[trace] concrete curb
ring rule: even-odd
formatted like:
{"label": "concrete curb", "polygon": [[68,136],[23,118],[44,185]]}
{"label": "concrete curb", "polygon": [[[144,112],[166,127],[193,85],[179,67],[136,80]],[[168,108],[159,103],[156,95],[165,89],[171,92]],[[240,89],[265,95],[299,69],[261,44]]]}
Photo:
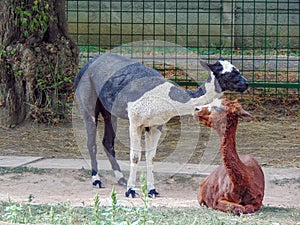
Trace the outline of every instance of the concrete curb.
{"label": "concrete curb", "polygon": [[[0,156],[0,167],[13,167],[26,166],[35,168],[50,169],[83,169],[81,168],[90,169],[90,162],[84,159],[72,159],[52,158],[48,158],[29,156]],[[205,175],[210,174],[218,165],[194,164],[184,164],[165,162],[154,162],[154,172],[158,173],[175,174]],[[287,178],[290,179],[292,178],[299,179],[300,175],[300,168],[269,168],[264,167],[263,170],[267,179],[270,180]],[[106,170],[110,171],[111,167],[108,160],[98,160],[99,170]],[[119,164],[123,171],[129,171],[129,161],[119,160]],[[139,171],[146,171],[146,165],[143,160],[139,165]]]}

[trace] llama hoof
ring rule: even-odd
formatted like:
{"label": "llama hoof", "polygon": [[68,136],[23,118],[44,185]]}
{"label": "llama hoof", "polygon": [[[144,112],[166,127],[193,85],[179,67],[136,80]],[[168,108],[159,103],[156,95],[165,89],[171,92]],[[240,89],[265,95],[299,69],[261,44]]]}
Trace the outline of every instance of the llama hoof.
{"label": "llama hoof", "polygon": [[98,187],[100,188],[104,187],[102,182],[101,182],[99,174],[94,170],[92,170],[92,183],[94,187],[100,186]]}
{"label": "llama hoof", "polygon": [[122,177],[122,178],[119,179],[118,182],[119,185],[126,186],[127,184],[127,180],[126,179]]}
{"label": "llama hoof", "polygon": [[92,185],[96,187],[99,186],[99,188],[103,188],[103,185],[101,181],[99,180],[94,180],[92,184],[94,184]]}
{"label": "llama hoof", "polygon": [[139,197],[139,195],[134,189],[130,188],[126,193],[125,191],[125,196],[128,197],[131,195],[133,199],[134,198]]}
{"label": "llama hoof", "polygon": [[159,197],[159,193],[154,189],[151,189],[148,193],[148,197],[152,198]]}
{"label": "llama hoof", "polygon": [[251,214],[255,213],[255,210],[253,206],[251,205],[246,205],[243,213],[246,214]]}

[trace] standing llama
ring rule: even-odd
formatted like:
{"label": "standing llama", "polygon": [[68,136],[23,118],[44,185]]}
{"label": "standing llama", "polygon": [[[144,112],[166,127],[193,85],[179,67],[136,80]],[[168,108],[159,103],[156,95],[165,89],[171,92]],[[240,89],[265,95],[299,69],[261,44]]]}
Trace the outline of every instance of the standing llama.
{"label": "standing llama", "polygon": [[103,54],[96,56],[87,63],[79,72],[75,79],[75,84],[76,95],[86,128],[88,137],[87,145],[91,159],[92,173],[92,181],[94,186],[102,187],[102,183],[98,175],[98,169],[96,157],[97,150],[96,141],[96,137],[97,119],[100,112],[104,119],[104,135],[102,143],[111,165],[119,184],[126,185],[126,180],[125,180],[115,156],[114,141],[116,135],[117,123],[117,118],[128,119],[129,123],[130,147],[130,172],[125,195],[135,197],[139,196],[135,190],[137,167],[141,157],[142,146],[141,141],[143,128],[145,131],[145,151],[147,170],[147,184],[149,196],[156,197],[159,193],[155,190],[153,172],[153,160],[161,133],[162,124],[167,123],[173,116],[192,114],[195,106],[206,104],[221,96],[223,91],[227,90],[241,92],[245,91],[248,87],[248,82],[233,65],[221,58],[215,64],[201,63],[203,67],[211,72],[204,84],[194,91],[189,91],[181,88],[163,78],[159,72],[131,59],[115,54]]}
{"label": "standing llama", "polygon": [[195,108],[195,119],[203,124],[216,130],[220,139],[220,149],[221,151],[223,164],[216,168],[217,169],[213,172],[201,182],[198,197],[199,205],[203,204],[214,209],[217,209],[225,212],[230,211],[238,215],[243,214],[253,213],[261,208],[264,195],[264,175],[262,170],[257,161],[250,155],[242,155],[239,157],[236,150],[236,131],[239,117],[247,121],[256,120],[252,115],[243,109],[237,100],[233,101],[216,99],[211,104],[200,106]]}

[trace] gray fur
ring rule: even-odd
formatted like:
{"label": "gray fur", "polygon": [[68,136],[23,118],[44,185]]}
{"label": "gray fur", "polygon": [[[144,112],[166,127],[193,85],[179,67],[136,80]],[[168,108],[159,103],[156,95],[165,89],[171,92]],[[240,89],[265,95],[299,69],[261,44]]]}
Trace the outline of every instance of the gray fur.
{"label": "gray fur", "polygon": [[173,101],[177,101],[182,103],[186,103],[187,102],[192,98],[187,92],[180,88],[176,86],[172,86],[174,87],[171,87],[169,94],[169,96]]}
{"label": "gray fur", "polygon": [[124,119],[128,119],[127,110],[126,111],[128,102],[133,102],[140,98],[144,93],[151,90],[157,86],[166,82],[166,80],[157,71],[147,67],[137,61],[136,63],[128,65],[122,68],[116,72],[106,81],[101,90],[99,94],[99,98],[105,108],[114,115]]}
{"label": "gray fur", "polygon": [[75,78],[74,83],[74,85],[75,91],[82,77],[91,64],[101,56],[102,55],[97,55],[94,57],[87,63],[82,67]]}

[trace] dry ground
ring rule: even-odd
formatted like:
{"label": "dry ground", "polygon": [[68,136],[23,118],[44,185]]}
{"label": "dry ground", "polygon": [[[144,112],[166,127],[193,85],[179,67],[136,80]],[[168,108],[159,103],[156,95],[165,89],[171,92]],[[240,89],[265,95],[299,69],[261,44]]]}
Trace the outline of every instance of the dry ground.
{"label": "dry ground", "polygon": [[[92,188],[90,177],[87,171],[79,170],[66,170],[52,169],[50,170],[36,170],[36,173],[28,172],[18,173],[14,172],[0,175],[0,201],[6,201],[10,198],[12,201],[25,203],[31,200],[36,204],[58,204],[63,202],[70,201],[72,205],[80,206],[93,204],[93,199],[98,192],[99,197],[102,205],[111,205],[110,195],[113,187],[115,188],[119,205],[132,206],[143,206],[143,201],[139,198],[133,199],[124,197],[125,187],[116,184],[112,173],[106,172],[102,172],[102,180],[105,184],[105,188]],[[197,194],[199,183],[205,176],[195,175],[181,175],[155,174],[156,178],[156,188],[161,194],[161,196],[151,201],[151,206],[180,207],[199,207],[197,200]],[[268,206],[283,207],[287,208],[292,207],[300,207],[299,203],[300,199],[299,193],[300,185],[300,180],[293,178],[272,178],[266,177],[266,185],[264,201],[263,202],[264,206]],[[297,174],[289,174],[289,177],[293,177]]]}
{"label": "dry ground", "polygon": [[[263,167],[276,167],[285,168],[292,167],[300,168],[300,126],[299,101],[293,100],[283,102],[251,100],[243,99],[243,106],[257,118],[260,122],[245,122],[241,121],[238,128],[237,143],[239,154],[248,153],[254,155]],[[13,173],[0,175],[0,199],[5,200],[9,194],[13,199],[20,201],[27,201],[29,196],[34,195],[34,203],[57,203],[69,199],[75,204],[90,204],[95,194],[99,193],[103,202],[109,202],[110,191],[114,183],[111,173],[107,172],[102,176],[106,185],[106,189],[91,189],[90,178],[86,171],[75,171],[51,170],[39,174],[27,173],[17,174]],[[80,147],[85,145],[82,140],[76,140],[73,129],[72,123],[61,124],[54,126],[49,126],[31,123],[27,123],[13,128],[0,128],[0,155],[24,155],[63,158],[87,158],[86,150],[79,150],[77,143]],[[196,197],[199,182],[203,177],[196,175],[157,175],[158,181],[157,187],[162,193],[162,197],[154,200],[152,205],[179,206],[197,206]],[[282,178],[278,180],[268,180],[266,192],[265,204],[281,206],[294,206],[299,207],[299,196],[294,196],[294,193],[298,193],[300,188],[300,174],[294,178]],[[167,160],[170,155],[174,155],[181,133],[181,119],[176,118],[170,121],[164,128],[163,140],[160,144],[157,154],[156,160]],[[220,158],[217,147],[209,162],[204,158],[206,147],[212,136],[211,130],[199,126],[199,141],[189,158],[189,163],[203,163],[220,164]],[[128,147],[122,138],[120,133],[116,146],[118,159],[128,159],[129,153]],[[141,199],[134,200],[124,200],[120,202],[131,205],[141,204]],[[124,196],[124,187],[115,186],[120,199]],[[189,123],[193,122],[192,118],[186,118]],[[77,126],[75,133],[82,132]],[[285,193],[285,198],[281,198],[282,193]],[[121,126],[121,132],[125,128]],[[192,131],[190,137],[194,137]],[[99,149],[100,155],[103,150]]]}
{"label": "dry ground", "polygon": [[[291,100],[283,102],[251,100],[243,99],[242,101],[243,107],[254,115],[260,122],[248,122],[240,121],[237,132],[237,146],[239,154],[251,154],[259,161],[262,166],[271,167],[300,167],[300,102],[296,100]],[[51,126],[41,124],[27,123],[18,126],[12,129],[8,128],[0,127],[0,155],[39,156],[48,158],[52,157],[61,158],[77,158],[88,157],[85,145],[85,131],[79,114],[75,111],[75,117],[73,113],[73,122]],[[156,161],[162,161],[172,155],[178,146],[183,147],[182,152],[186,152],[191,146],[183,146],[191,143],[184,138],[197,139],[196,148],[190,151],[189,163],[199,163],[203,162],[203,155],[207,145],[212,138],[217,138],[212,130],[195,123],[192,117],[185,117],[183,118],[174,118],[163,128],[164,132],[157,152]],[[129,159],[128,136],[128,128],[126,122],[120,121],[116,142],[117,159]],[[99,154],[103,154],[101,143],[101,137],[98,138]],[[220,164],[220,157],[216,156],[211,163],[216,164]],[[218,154],[218,145],[210,146],[214,148],[212,152]],[[189,135],[184,134],[186,127],[182,124],[187,122]],[[100,121],[99,130],[99,136],[101,136],[102,123]],[[178,143],[180,141],[184,143]]]}

